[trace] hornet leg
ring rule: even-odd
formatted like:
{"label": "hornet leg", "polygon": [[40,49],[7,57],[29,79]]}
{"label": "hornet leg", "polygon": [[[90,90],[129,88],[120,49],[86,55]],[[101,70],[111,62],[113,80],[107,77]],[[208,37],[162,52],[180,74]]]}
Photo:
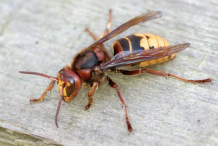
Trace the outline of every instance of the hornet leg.
{"label": "hornet leg", "polygon": [[93,97],[91,97],[95,94],[94,93],[97,89],[99,85],[99,83],[97,82],[93,82],[93,84],[91,88],[88,93],[89,102],[88,105],[85,106],[85,109],[88,110],[91,106],[93,103]]}
{"label": "hornet leg", "polygon": [[112,21],[112,10],[110,8],[109,13],[109,18],[108,23],[104,32],[101,36],[100,38],[104,37],[106,35],[110,32],[110,28]]}
{"label": "hornet leg", "polygon": [[174,78],[185,82],[194,83],[199,83],[212,82],[212,79],[208,78],[209,79],[197,80],[191,80],[177,76],[173,74],[170,74],[164,71],[159,71],[148,69],[142,69],[130,71],[126,70],[119,70],[118,68],[117,72],[120,73],[124,74],[125,75],[134,75],[144,73],[148,73],[154,75],[165,77],[168,78],[166,77],[170,76]]}
{"label": "hornet leg", "polygon": [[91,38],[92,36],[94,40],[97,41],[98,39],[98,37],[92,32],[87,28],[85,29],[91,36]]}
{"label": "hornet leg", "polygon": [[52,80],[47,88],[40,98],[35,99],[31,98],[33,99],[30,99],[30,103],[33,104],[34,103],[38,103],[42,101],[46,95],[48,91],[51,91],[54,86],[54,85],[56,81]]}
{"label": "hornet leg", "polygon": [[[112,20],[112,10],[109,10],[109,18],[108,23],[104,32],[101,36],[100,38],[104,37],[106,35],[110,32],[109,28],[110,28]],[[98,39],[98,37],[92,32],[87,28],[86,27],[86,31],[92,36],[95,41],[99,40]],[[110,57],[111,58],[109,54],[105,48],[103,44],[102,44],[100,48],[103,52],[104,51],[107,56],[107,57],[110,61]]]}
{"label": "hornet leg", "polygon": [[[112,11],[110,8],[109,13],[109,18],[108,23],[104,32],[101,36],[100,38],[104,37],[106,35],[110,32],[110,28],[112,21]],[[98,37],[92,32],[87,28],[86,27],[86,31],[92,36],[95,41],[99,40],[98,39]]]}
{"label": "hornet leg", "polygon": [[125,99],[121,93],[117,84],[112,81],[108,76],[107,79],[109,82],[109,84],[111,87],[116,89],[120,100],[121,101],[123,106],[124,106],[125,112],[125,117],[128,130],[130,132],[133,130],[131,125],[129,121],[129,117],[127,107],[127,103]]}

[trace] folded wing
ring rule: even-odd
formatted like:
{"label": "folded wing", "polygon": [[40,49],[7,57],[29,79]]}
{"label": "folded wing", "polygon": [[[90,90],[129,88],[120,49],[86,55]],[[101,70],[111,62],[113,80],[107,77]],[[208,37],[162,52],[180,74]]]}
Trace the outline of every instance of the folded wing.
{"label": "folded wing", "polygon": [[184,44],[174,45],[163,47],[146,50],[137,52],[126,56],[124,55],[123,57],[119,57],[116,59],[113,58],[113,59],[107,62],[103,63],[100,67],[101,70],[106,70],[117,67],[125,66],[139,63],[145,61],[151,60],[153,59],[157,59],[162,57],[169,56],[173,54],[175,54],[187,48],[190,44],[191,43],[186,43]]}

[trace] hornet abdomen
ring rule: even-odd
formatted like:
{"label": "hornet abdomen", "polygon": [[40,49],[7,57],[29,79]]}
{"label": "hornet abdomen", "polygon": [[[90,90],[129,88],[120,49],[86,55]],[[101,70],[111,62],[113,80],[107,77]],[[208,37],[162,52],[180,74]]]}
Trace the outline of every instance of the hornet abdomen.
{"label": "hornet abdomen", "polygon": [[[162,47],[169,46],[169,43],[164,39],[156,35],[148,34],[142,34],[139,33],[131,35],[124,37],[116,41],[112,44],[112,48],[113,50],[114,56],[119,53],[123,51],[128,51],[131,53],[129,54],[134,53],[140,51],[152,49]],[[139,67],[144,67],[160,63],[168,61],[168,60],[176,57],[176,54],[172,54],[174,55],[167,56],[160,58],[142,62],[139,64]]]}

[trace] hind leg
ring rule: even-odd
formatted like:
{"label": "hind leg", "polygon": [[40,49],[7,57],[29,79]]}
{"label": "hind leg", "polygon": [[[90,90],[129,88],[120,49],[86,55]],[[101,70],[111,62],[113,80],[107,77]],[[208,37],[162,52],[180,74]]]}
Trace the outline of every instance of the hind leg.
{"label": "hind leg", "polygon": [[[112,20],[112,10],[109,10],[109,18],[108,23],[105,30],[101,36],[100,38],[104,37],[106,35],[110,32],[110,28]],[[94,40],[97,41],[98,39],[98,37],[92,32],[87,28],[84,30],[87,31],[91,36],[91,38],[92,36]]]}
{"label": "hind leg", "polygon": [[108,23],[104,32],[101,36],[100,38],[104,37],[106,35],[110,32],[110,27],[112,23],[112,11],[110,8],[109,13],[109,18]]}
{"label": "hind leg", "polygon": [[197,80],[191,80],[177,76],[173,74],[170,74],[164,71],[159,71],[148,69],[142,69],[130,71],[126,70],[119,70],[118,68],[117,72],[120,73],[124,74],[125,75],[134,75],[144,73],[148,73],[154,75],[165,77],[166,77],[166,78],[170,76],[174,78],[185,82],[194,83],[199,83],[212,82],[212,79],[208,78],[209,79]]}

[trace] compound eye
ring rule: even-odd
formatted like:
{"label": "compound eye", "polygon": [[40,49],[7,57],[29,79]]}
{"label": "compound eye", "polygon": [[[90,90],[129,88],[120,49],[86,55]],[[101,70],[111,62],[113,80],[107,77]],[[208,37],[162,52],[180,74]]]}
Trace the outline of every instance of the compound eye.
{"label": "compound eye", "polygon": [[65,87],[66,92],[68,97],[69,97],[74,93],[75,87],[75,82],[73,77],[68,77],[68,79],[67,79],[70,84],[70,85]]}
{"label": "compound eye", "polygon": [[68,80],[70,84],[75,84],[74,79],[73,77],[68,77]]}

